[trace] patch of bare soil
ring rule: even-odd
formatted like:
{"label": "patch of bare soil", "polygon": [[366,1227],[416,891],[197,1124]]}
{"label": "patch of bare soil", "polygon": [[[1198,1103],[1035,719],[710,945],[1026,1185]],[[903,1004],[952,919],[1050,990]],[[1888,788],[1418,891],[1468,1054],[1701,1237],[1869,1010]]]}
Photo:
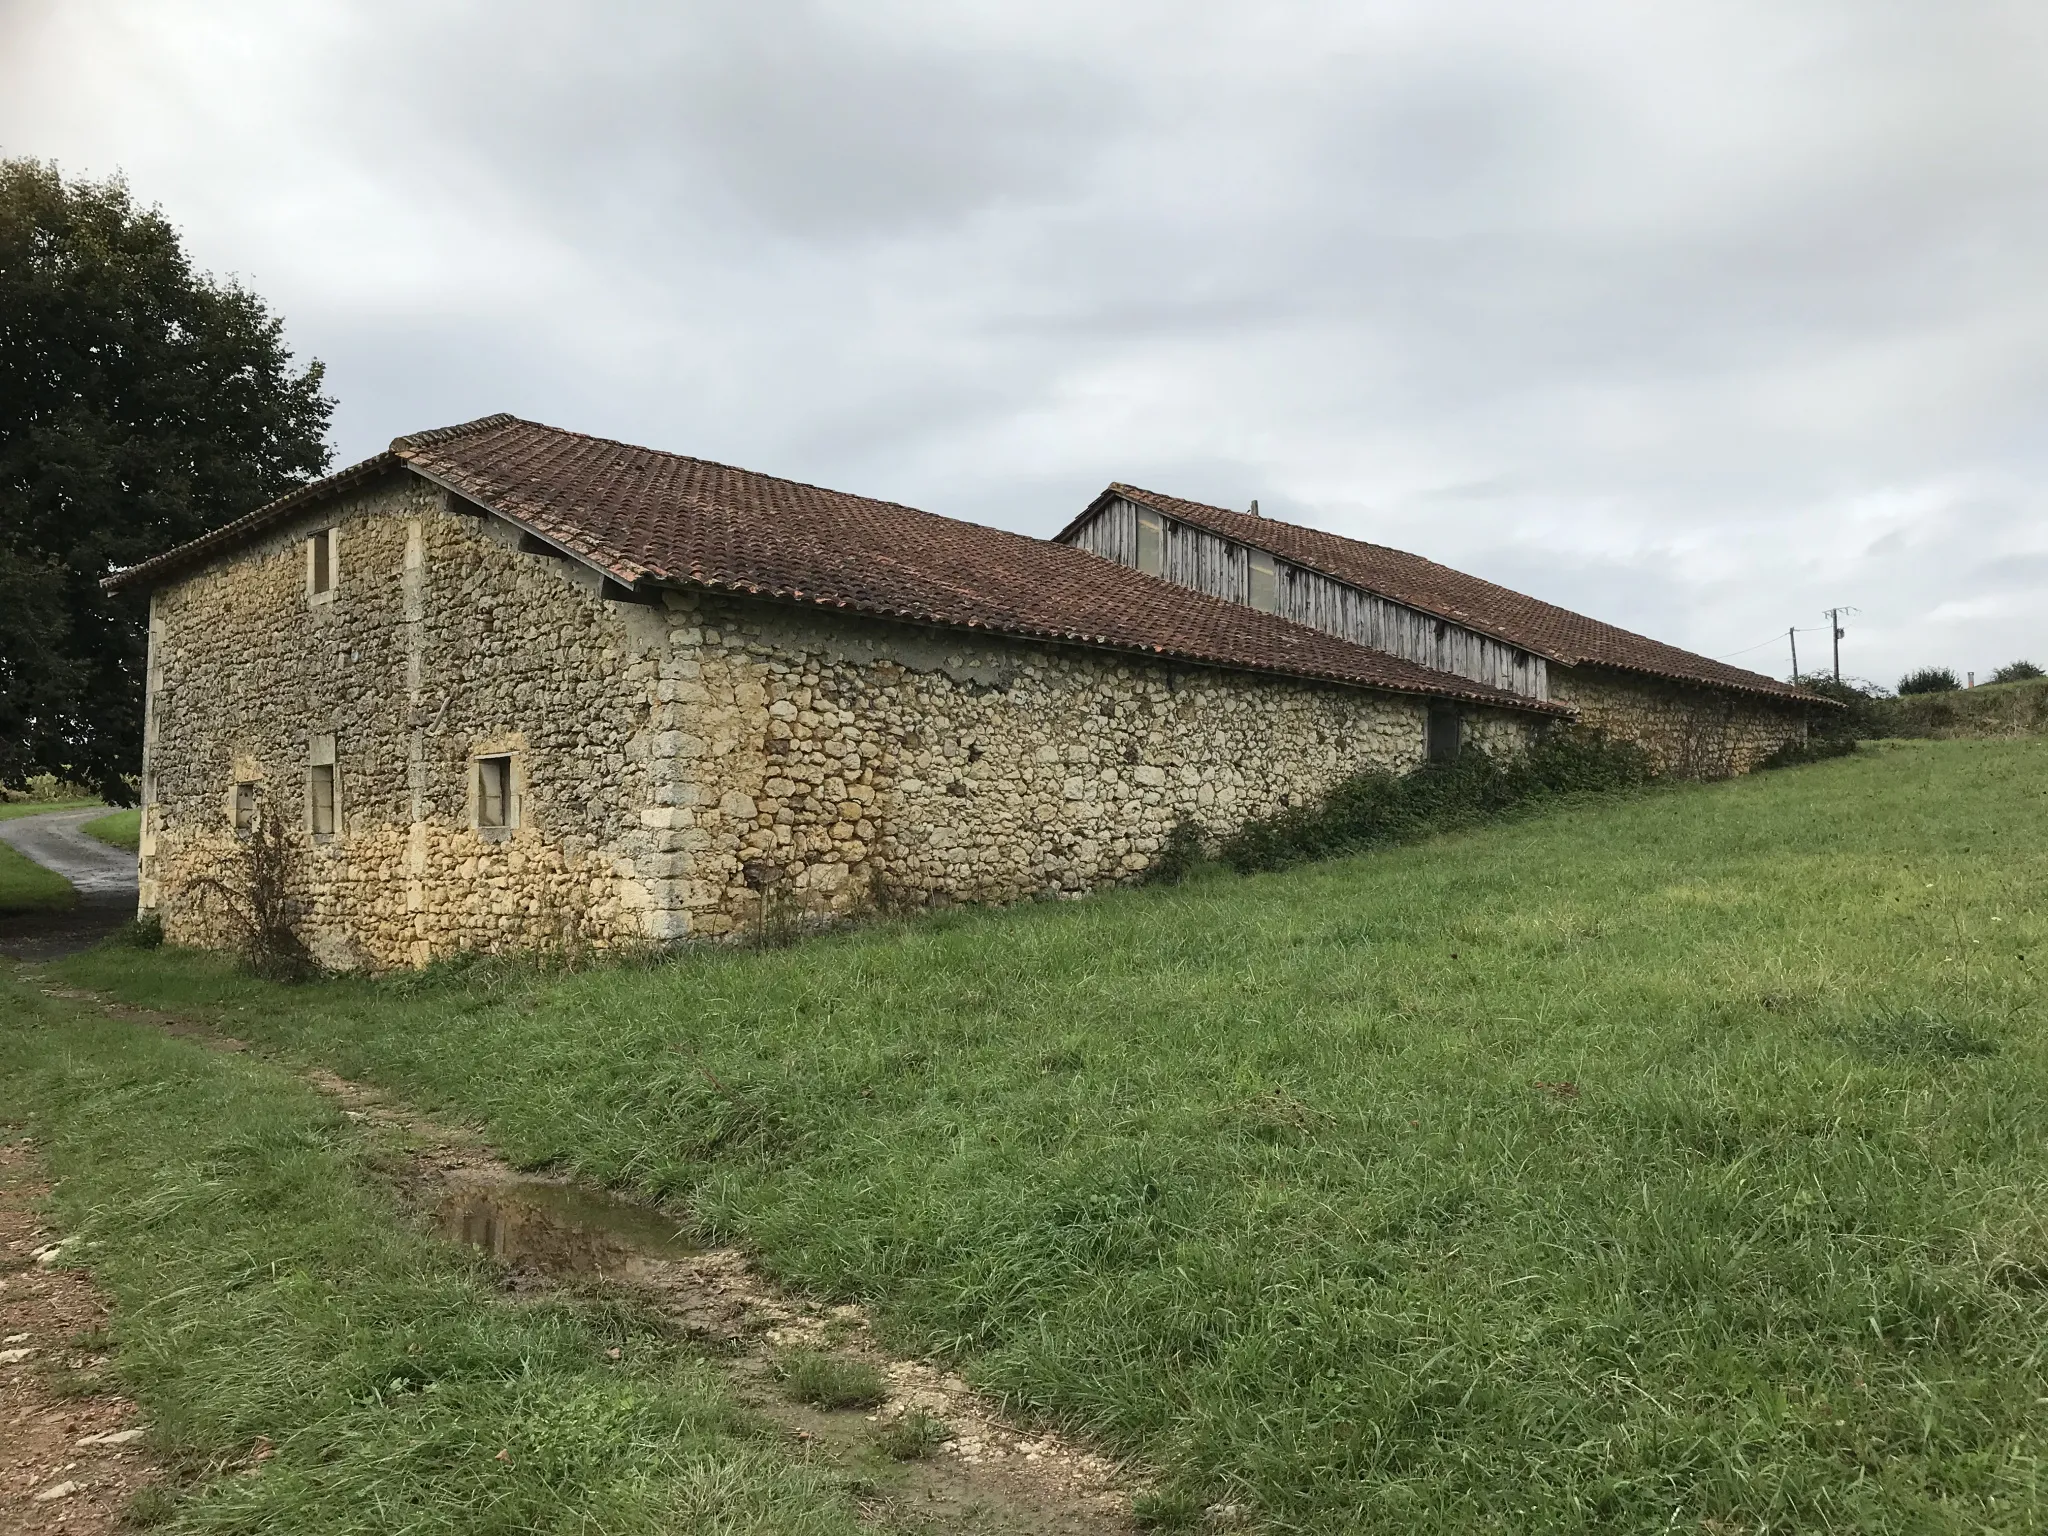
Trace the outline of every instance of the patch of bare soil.
{"label": "patch of bare soil", "polygon": [[99,1377],[107,1363],[104,1328],[109,1308],[85,1270],[69,1267],[69,1253],[38,1212],[50,1190],[30,1142],[0,1127],[0,1322],[0,1533],[61,1532],[79,1536],[118,1530],[131,1498],[159,1475],[142,1443],[144,1437],[134,1404],[104,1389]]}
{"label": "patch of bare soil", "polygon": [[[1019,1427],[960,1377],[931,1362],[892,1356],[878,1344],[864,1310],[789,1296],[757,1272],[738,1249],[697,1247],[682,1236],[685,1220],[554,1177],[522,1174],[499,1159],[471,1133],[415,1113],[366,1087],[316,1067],[303,1076],[377,1136],[407,1203],[446,1235],[482,1248],[499,1261],[509,1296],[562,1288],[623,1293],[655,1308],[708,1350],[742,1401],[784,1429],[803,1451],[847,1467],[866,1490],[870,1515],[898,1525],[979,1536],[1105,1536],[1132,1531],[1131,1499],[1145,1484],[1141,1473],[1055,1432]],[[885,1388],[879,1403],[832,1411],[791,1400],[779,1371],[794,1350],[877,1372]],[[50,992],[235,1051],[245,1045],[190,1021],[119,1004],[103,996],[45,987]]]}
{"label": "patch of bare soil", "polygon": [[[401,1176],[410,1202],[449,1235],[489,1250],[504,1267],[507,1290],[521,1294],[563,1285],[622,1291],[652,1305],[710,1350],[743,1402],[784,1427],[803,1448],[853,1467],[870,1481],[875,1513],[945,1531],[1034,1536],[1090,1536],[1131,1530],[1130,1497],[1140,1483],[1133,1470],[1054,1432],[1019,1428],[960,1377],[928,1362],[891,1356],[877,1344],[863,1309],[788,1296],[758,1273],[738,1249],[692,1249],[675,1217],[581,1188],[567,1179],[518,1173],[465,1133],[392,1104],[374,1091],[316,1068],[307,1079],[404,1150]],[[798,1349],[874,1368],[886,1386],[881,1403],[835,1412],[791,1401],[778,1380],[778,1364]],[[885,1450],[899,1419],[931,1425],[929,1453],[900,1463]]]}

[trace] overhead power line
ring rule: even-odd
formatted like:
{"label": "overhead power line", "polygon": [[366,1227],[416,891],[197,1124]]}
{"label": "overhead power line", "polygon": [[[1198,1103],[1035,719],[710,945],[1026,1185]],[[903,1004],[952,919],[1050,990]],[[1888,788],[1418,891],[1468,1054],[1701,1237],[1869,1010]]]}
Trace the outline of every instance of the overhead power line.
{"label": "overhead power line", "polygon": [[1745,655],[1774,644],[1780,639],[1785,638],[1788,633],[1819,633],[1823,626],[1802,627],[1795,630],[1774,632],[1768,639],[1732,653],[1724,653],[1712,659],[1731,659],[1735,657]]}

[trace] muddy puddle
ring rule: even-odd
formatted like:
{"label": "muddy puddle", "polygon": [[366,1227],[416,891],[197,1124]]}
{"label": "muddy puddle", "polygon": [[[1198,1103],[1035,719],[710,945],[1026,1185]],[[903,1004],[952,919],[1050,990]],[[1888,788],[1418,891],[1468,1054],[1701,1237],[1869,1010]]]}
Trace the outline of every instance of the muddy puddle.
{"label": "muddy puddle", "polygon": [[[518,1294],[551,1288],[622,1290],[655,1307],[712,1352],[741,1401],[782,1427],[807,1454],[832,1458],[849,1472],[871,1516],[885,1528],[982,1536],[1095,1536],[1129,1530],[1130,1476],[1121,1466],[1051,1434],[1031,1434],[1010,1424],[963,1379],[929,1363],[893,1357],[875,1343],[862,1309],[789,1297],[760,1277],[737,1250],[702,1247],[668,1214],[556,1179],[518,1174],[471,1148],[445,1144],[416,1148],[409,1197],[442,1235],[488,1253],[504,1268],[508,1289]],[[824,1355],[870,1368],[886,1388],[881,1402],[837,1412],[793,1399],[785,1383],[789,1362],[800,1355]],[[314,1081],[347,1097],[353,1117],[392,1125],[397,1117],[353,1086],[319,1075]],[[920,1455],[900,1461],[905,1419],[919,1428]]]}
{"label": "muddy puddle", "polygon": [[495,1177],[457,1174],[448,1178],[434,1199],[432,1215],[440,1234],[480,1249],[511,1267],[538,1269],[553,1275],[631,1278],[646,1271],[650,1262],[688,1258],[703,1250],[680,1231],[676,1222],[659,1212],[556,1181],[510,1175]]}

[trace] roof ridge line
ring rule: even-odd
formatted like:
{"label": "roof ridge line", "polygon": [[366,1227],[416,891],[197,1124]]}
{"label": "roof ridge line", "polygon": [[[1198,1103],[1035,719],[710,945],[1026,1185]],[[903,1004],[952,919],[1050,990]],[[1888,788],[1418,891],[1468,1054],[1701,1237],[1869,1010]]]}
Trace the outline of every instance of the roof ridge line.
{"label": "roof ridge line", "polygon": [[[1796,687],[1549,601],[1408,550],[1282,518],[1260,517],[1119,481],[1114,481],[1054,538],[1066,542],[1108,498],[1114,495],[1201,527],[1206,519],[1213,524],[1204,531],[1260,549],[1331,579],[1436,618],[1446,620],[1563,665],[1597,665],[1663,679],[1772,697],[1813,698]],[[1589,653],[1586,633],[1534,635],[1511,620],[1479,616],[1452,598],[1392,590],[1394,585],[1342,567],[1331,552],[1290,549],[1288,536],[1274,537],[1277,528],[1313,543],[1319,541],[1409,563],[1471,587],[1487,589],[1485,595],[1538,608],[1570,624],[1704,666],[1679,668],[1655,656],[1620,659],[1602,650]]]}
{"label": "roof ridge line", "polygon": [[398,436],[391,440],[387,451],[395,455],[413,449],[431,446],[476,433],[518,423],[521,419],[512,414],[500,412],[449,426]]}
{"label": "roof ridge line", "polygon": [[451,427],[414,434],[394,440],[390,451],[395,454],[406,448],[432,446],[472,432],[510,423],[534,427],[561,437],[575,438],[583,442],[643,454],[761,480],[770,480],[800,490],[859,501],[871,506],[926,516],[935,516],[1028,543],[1039,544],[1053,541],[945,513],[934,513],[908,503],[837,489],[820,483],[752,469],[723,460],[713,459],[521,418],[510,414],[502,414]]}

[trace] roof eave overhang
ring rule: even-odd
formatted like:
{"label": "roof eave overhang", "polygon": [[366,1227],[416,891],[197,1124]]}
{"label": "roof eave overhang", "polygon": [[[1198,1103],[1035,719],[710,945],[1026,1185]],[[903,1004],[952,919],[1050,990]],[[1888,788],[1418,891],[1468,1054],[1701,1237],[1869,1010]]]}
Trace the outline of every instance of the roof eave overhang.
{"label": "roof eave overhang", "polygon": [[643,589],[648,577],[647,568],[632,563],[607,561],[586,550],[577,548],[528,519],[485,500],[470,489],[421,466],[402,451],[399,456],[408,470],[431,484],[547,545],[561,555],[621,585],[638,590]]}
{"label": "roof eave overhang", "polygon": [[979,633],[1007,639],[1078,646],[1114,655],[1138,656],[1254,676],[1281,676],[1319,684],[1408,697],[1451,699],[1479,706],[1531,713],[1550,718],[1576,718],[1578,711],[1568,705],[1499,692],[1429,687],[1348,677],[1311,668],[1236,661],[1168,647],[1131,645],[1090,633],[957,621],[911,609],[894,609],[844,598],[706,577],[643,573],[638,590],[656,588],[717,593],[860,614],[865,617],[949,632]]}
{"label": "roof eave overhang", "polygon": [[297,489],[187,543],[100,579],[105,591],[150,590],[181,573],[205,565],[218,556],[241,547],[275,527],[317,506],[329,498],[405,466],[396,454],[386,451]]}
{"label": "roof eave overhang", "polygon": [[1731,681],[1710,679],[1652,668],[1615,662],[1596,657],[1564,659],[1560,664],[1569,667],[1581,666],[1634,675],[1704,690],[1734,692],[1787,704],[1811,705],[1840,710],[1847,706],[1820,695],[1790,688],[1768,688]]}
{"label": "roof eave overhang", "polygon": [[1051,538],[1053,542],[1068,543],[1074,535],[1113,500],[1125,499],[1121,488],[1116,483],[1104,489],[1087,507]]}

